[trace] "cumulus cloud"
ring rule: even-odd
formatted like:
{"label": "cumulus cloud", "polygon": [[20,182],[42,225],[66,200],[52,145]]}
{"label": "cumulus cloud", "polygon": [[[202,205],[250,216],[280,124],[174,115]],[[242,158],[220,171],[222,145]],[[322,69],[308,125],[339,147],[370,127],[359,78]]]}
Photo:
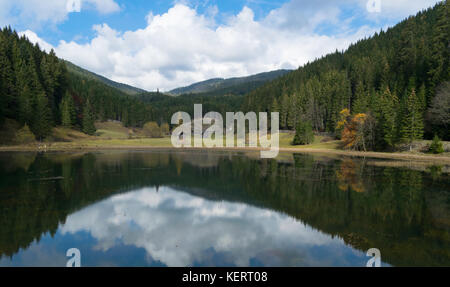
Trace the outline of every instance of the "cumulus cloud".
{"label": "cumulus cloud", "polygon": [[210,17],[198,14],[196,10],[182,4],[177,4],[162,15],[149,14],[147,26],[143,29],[121,33],[111,28],[106,24],[95,26],[96,36],[89,43],[83,44],[61,41],[55,49],[58,55],[86,68],[115,80],[151,90],[160,89],[165,90],[214,77],[226,77],[241,76],[283,68],[295,68],[307,62],[337,49],[344,49],[353,41],[374,31],[363,28],[351,35],[331,36],[318,35],[313,33],[302,33],[294,29],[288,29],[273,24],[272,17],[259,21],[255,20],[253,11],[245,6],[239,14],[228,18],[226,22],[219,25]]}
{"label": "cumulus cloud", "polygon": [[[156,15],[148,13],[146,27],[133,31],[116,31],[106,24],[93,26],[96,34],[90,42],[82,44],[72,41],[61,41],[55,48],[58,55],[83,67],[114,80],[150,90],[160,89],[165,91],[209,78],[243,76],[283,68],[295,68],[333,51],[346,49],[349,44],[363,37],[368,36],[386,25],[388,19],[405,16],[412,14],[437,2],[436,0],[389,1],[381,0],[382,13],[370,13],[366,8],[367,0],[344,0],[340,1],[324,0],[311,1],[301,0],[293,0],[272,11],[264,18],[256,20],[253,11],[246,6],[237,14],[229,17],[224,21],[219,23],[214,19],[218,12],[216,7],[212,7],[204,14],[198,13],[196,9],[180,3],[176,4],[165,13]],[[364,25],[351,23],[355,16],[365,18]],[[345,16],[344,9],[357,9],[349,16]],[[92,3],[109,3],[91,0]],[[323,33],[327,29],[334,32]]]}
{"label": "cumulus cloud", "polygon": [[69,13],[82,11],[78,9],[94,9],[100,13],[106,14],[116,12],[120,10],[120,6],[113,0],[37,0],[2,0],[0,3],[0,25],[24,25],[28,27],[40,28],[44,25],[54,25],[62,22],[66,20]]}

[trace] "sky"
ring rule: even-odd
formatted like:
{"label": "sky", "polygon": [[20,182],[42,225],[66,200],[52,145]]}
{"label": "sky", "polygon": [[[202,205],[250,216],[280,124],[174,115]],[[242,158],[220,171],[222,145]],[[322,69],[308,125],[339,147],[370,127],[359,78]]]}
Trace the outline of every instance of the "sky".
{"label": "sky", "polygon": [[8,25],[47,51],[54,49],[58,56],[91,71],[114,80],[151,91],[159,90],[165,91],[212,78],[225,78],[249,75],[279,69],[295,69],[315,59],[337,50],[345,50],[351,43],[394,25],[407,17],[436,4],[438,0],[228,0],[48,0],[0,0],[0,27]]}

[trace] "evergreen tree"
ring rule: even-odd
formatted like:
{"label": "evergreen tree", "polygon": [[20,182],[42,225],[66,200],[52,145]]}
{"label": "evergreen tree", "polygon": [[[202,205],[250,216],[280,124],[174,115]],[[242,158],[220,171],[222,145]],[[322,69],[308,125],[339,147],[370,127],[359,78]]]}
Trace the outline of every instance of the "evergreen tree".
{"label": "evergreen tree", "polygon": [[88,100],[85,105],[83,111],[83,132],[89,135],[94,135],[96,131],[95,124],[95,119],[91,109],[89,100]]}
{"label": "evergreen tree", "polygon": [[362,113],[366,113],[367,111],[368,105],[366,93],[364,89],[364,86],[362,82],[359,82],[356,88],[353,105],[352,108],[352,113],[355,114]]}
{"label": "evergreen tree", "polygon": [[2,105],[1,109],[4,116],[9,116],[11,117],[15,115],[16,110],[14,94],[15,89],[14,80],[13,78],[14,74],[11,62],[8,56],[8,46],[5,38],[0,34],[0,94]]}
{"label": "evergreen tree", "polygon": [[383,145],[386,145],[390,147],[394,147],[397,141],[397,118],[396,107],[398,104],[398,100],[396,96],[391,93],[390,89],[386,87],[384,92],[381,97],[381,102],[379,114],[380,115],[379,119],[379,123],[382,132],[381,137],[384,141]]}
{"label": "evergreen tree", "polygon": [[32,131],[38,140],[41,141],[45,138],[50,134],[52,129],[51,116],[50,110],[48,106],[48,100],[45,93],[41,92],[35,96],[34,103],[33,115],[32,128],[31,126]]}
{"label": "evergreen tree", "polygon": [[290,97],[290,100],[288,112],[287,125],[289,129],[295,129],[296,125],[296,124],[298,121],[298,115],[299,115],[297,111],[297,97],[294,93],[294,95]]}
{"label": "evergreen tree", "polygon": [[25,124],[32,125],[33,117],[33,106],[32,108],[33,100],[33,95],[28,86],[29,85],[25,85],[21,90],[19,93],[18,100],[18,108],[19,106],[17,118],[21,124]]}
{"label": "evergreen tree", "polygon": [[432,143],[429,150],[430,150],[430,152],[435,154],[439,154],[444,152],[444,150],[442,142],[438,136],[436,134],[433,139]]}
{"label": "evergreen tree", "polygon": [[309,122],[300,121],[297,125],[296,129],[296,133],[293,141],[293,145],[306,145],[310,144],[314,142],[314,135],[311,123]]}
{"label": "evergreen tree", "polygon": [[272,112],[280,112],[280,109],[278,103],[277,98],[274,98],[271,109]]}
{"label": "evergreen tree", "polygon": [[450,44],[450,1],[445,0],[442,5],[438,6],[437,12],[438,14],[438,20],[432,31],[431,61],[431,69],[429,70],[429,74],[433,88],[435,87],[444,80],[449,79],[449,61],[450,54],[449,50]]}
{"label": "evergreen tree", "polygon": [[409,96],[405,97],[403,105],[401,126],[400,129],[400,134],[401,140],[409,144],[411,151],[412,149],[412,144],[414,140],[422,139],[424,126],[423,123],[423,118],[421,112],[420,106],[420,102],[418,98],[414,89],[413,89]]}
{"label": "evergreen tree", "polygon": [[420,111],[423,115],[425,112],[427,107],[426,90],[425,84],[422,84],[419,90],[417,95],[418,97],[418,103]]}
{"label": "evergreen tree", "polygon": [[72,97],[68,92],[65,97],[63,99],[60,104],[61,118],[61,125],[67,128],[72,128],[73,126],[76,122],[76,118],[75,107],[74,102]]}
{"label": "evergreen tree", "polygon": [[280,126],[282,129],[286,129],[287,127],[287,119],[289,110],[289,106],[290,102],[289,97],[287,94],[284,94],[281,101],[280,114]]}

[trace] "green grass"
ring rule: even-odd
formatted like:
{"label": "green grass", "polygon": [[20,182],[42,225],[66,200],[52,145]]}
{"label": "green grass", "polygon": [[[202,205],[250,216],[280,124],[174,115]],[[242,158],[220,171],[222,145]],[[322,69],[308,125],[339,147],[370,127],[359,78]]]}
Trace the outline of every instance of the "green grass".
{"label": "green grass", "polygon": [[340,141],[336,141],[322,142],[325,138],[322,136],[315,136],[315,138],[314,143],[313,143],[309,145],[298,145],[296,146],[292,145],[293,140],[294,138],[294,134],[282,133],[284,134],[280,134],[280,148],[287,148],[304,149],[308,148],[313,149],[340,149]]}

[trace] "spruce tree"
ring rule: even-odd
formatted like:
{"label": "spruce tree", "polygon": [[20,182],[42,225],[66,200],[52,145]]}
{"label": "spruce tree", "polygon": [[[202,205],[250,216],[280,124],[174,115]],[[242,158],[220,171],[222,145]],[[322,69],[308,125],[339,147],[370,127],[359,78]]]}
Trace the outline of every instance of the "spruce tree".
{"label": "spruce tree", "polygon": [[306,145],[310,144],[314,142],[314,135],[311,123],[310,122],[300,121],[297,125],[296,129],[296,133],[293,141],[293,145]]}
{"label": "spruce tree", "polygon": [[275,97],[272,104],[271,111],[274,112],[280,112],[279,106],[278,103],[277,98]]}
{"label": "spruce tree", "polygon": [[420,106],[420,102],[414,89],[413,89],[409,96],[405,97],[403,104],[402,117],[400,131],[400,136],[402,141],[409,144],[411,151],[413,141],[417,140],[422,139],[424,126],[423,123],[423,119]]}
{"label": "spruce tree", "polygon": [[61,116],[61,125],[67,128],[72,128],[75,123],[76,119],[76,116],[74,103],[73,99],[71,95],[67,93],[61,102],[60,106]]}
{"label": "spruce tree", "polygon": [[364,89],[364,86],[362,82],[359,82],[356,87],[353,104],[352,107],[352,114],[365,113],[367,112],[368,104],[366,93]]}
{"label": "spruce tree", "polygon": [[34,120],[33,115],[33,95],[27,85],[25,85],[21,90],[19,93],[18,100],[18,113],[17,118],[21,124],[27,124],[32,127],[32,121]]}
{"label": "spruce tree", "polygon": [[280,110],[280,125],[282,129],[288,128],[287,127],[287,120],[289,109],[289,103],[290,105],[289,96],[286,94],[284,94],[282,98]]}
{"label": "spruce tree", "polygon": [[432,31],[431,62],[431,68],[428,73],[430,77],[432,87],[434,88],[445,79],[449,80],[450,74],[449,63],[450,51],[449,53],[450,37],[450,1],[446,0],[443,4],[438,7],[438,20]]}
{"label": "spruce tree", "polygon": [[298,121],[297,102],[297,97],[294,93],[294,95],[290,97],[290,100],[288,112],[287,125],[289,129],[295,129],[297,121]]}
{"label": "spruce tree", "polygon": [[94,135],[96,131],[95,124],[95,119],[91,109],[89,100],[88,100],[85,105],[83,111],[83,132],[89,135]]}
{"label": "spruce tree", "polygon": [[32,127],[32,131],[38,140],[41,141],[48,136],[51,132],[52,128],[51,117],[51,113],[48,104],[48,100],[45,93],[41,92],[36,95],[34,101],[33,118]]}

